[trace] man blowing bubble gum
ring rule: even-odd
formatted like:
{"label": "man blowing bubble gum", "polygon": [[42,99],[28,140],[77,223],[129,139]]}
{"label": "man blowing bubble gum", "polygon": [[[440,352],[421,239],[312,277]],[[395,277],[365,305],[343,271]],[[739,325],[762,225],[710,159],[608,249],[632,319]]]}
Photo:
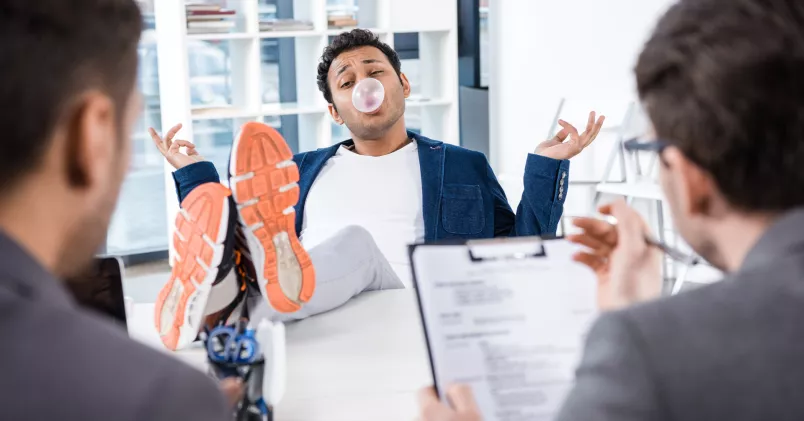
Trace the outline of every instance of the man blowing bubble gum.
{"label": "man blowing bubble gum", "polygon": [[157,302],[156,324],[167,347],[173,349],[193,341],[204,322],[216,323],[229,317],[239,305],[249,305],[252,317],[267,317],[273,320],[296,320],[336,308],[363,291],[409,287],[411,279],[406,247],[412,243],[456,238],[465,239],[555,234],[568,188],[569,159],[581,152],[597,137],[605,118],[591,113],[583,134],[568,122],[560,121],[562,129],[554,138],[537,144],[534,152],[526,157],[523,197],[515,214],[484,155],[407,131],[404,118],[405,102],[411,88],[396,52],[370,31],[358,29],[338,35],[323,53],[318,68],[317,83],[335,123],[348,126],[353,138],[330,147],[294,155],[280,134],[267,125],[248,122],[234,139],[229,172],[230,190],[222,186],[214,166],[200,156],[191,142],[174,138],[182,125],[177,125],[162,137],[152,130],[152,137],[165,158],[177,169],[174,178],[183,209],[177,219],[175,243],[177,254],[173,272]]}

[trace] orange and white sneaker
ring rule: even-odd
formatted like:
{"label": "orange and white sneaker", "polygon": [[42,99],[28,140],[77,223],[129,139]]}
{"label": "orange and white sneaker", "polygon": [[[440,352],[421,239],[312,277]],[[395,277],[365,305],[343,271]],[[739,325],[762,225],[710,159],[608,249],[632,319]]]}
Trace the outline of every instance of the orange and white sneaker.
{"label": "orange and white sneaker", "polygon": [[270,126],[255,121],[244,124],[234,141],[230,158],[229,182],[255,270],[260,291],[274,309],[280,312],[287,313],[296,311],[313,296],[315,288],[315,275],[312,263],[306,251],[302,246],[295,231],[295,206],[299,198],[299,171],[292,159],[292,152],[281,135]]}
{"label": "orange and white sneaker", "polygon": [[182,202],[182,208],[176,218],[173,240],[175,252],[171,277],[159,293],[155,307],[155,325],[165,346],[172,350],[186,346],[195,340],[208,314],[230,312],[236,302],[242,299],[245,290],[243,281],[239,277],[235,265],[234,235],[237,222],[237,214],[230,190],[219,183],[206,183],[192,190]]}

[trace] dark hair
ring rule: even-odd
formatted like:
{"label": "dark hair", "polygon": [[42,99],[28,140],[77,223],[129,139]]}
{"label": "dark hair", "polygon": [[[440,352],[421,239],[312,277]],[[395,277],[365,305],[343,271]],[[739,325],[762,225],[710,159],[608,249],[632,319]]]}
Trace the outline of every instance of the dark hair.
{"label": "dark hair", "polygon": [[133,0],[1,0],[0,5],[0,109],[0,134],[0,191],[4,191],[39,164],[49,145],[48,141],[62,115],[80,93],[88,89],[98,89],[108,93],[114,100],[118,110],[123,110],[134,86],[137,69],[137,44],[141,33],[142,19],[139,8]]}
{"label": "dark hair", "polygon": [[744,211],[777,212],[804,205],[804,3],[799,0],[681,0],[664,15],[640,56],[635,71],[639,92],[659,138],[679,148],[688,158],[710,174],[721,192],[731,205]]}
{"label": "dark hair", "polygon": [[381,41],[377,35],[368,30],[362,29],[354,29],[348,32],[344,32],[336,36],[333,40],[330,45],[325,48],[317,68],[317,82],[319,90],[323,93],[324,97],[328,103],[332,103],[332,95],[327,76],[332,62],[342,53],[366,46],[374,47],[380,50],[388,59],[398,76],[401,74],[401,63],[398,55],[389,45]]}

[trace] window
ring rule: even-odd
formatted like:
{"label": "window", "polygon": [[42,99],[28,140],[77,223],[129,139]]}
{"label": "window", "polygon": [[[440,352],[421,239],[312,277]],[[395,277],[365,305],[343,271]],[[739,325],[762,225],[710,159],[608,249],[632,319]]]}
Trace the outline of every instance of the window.
{"label": "window", "polygon": [[280,40],[276,39],[266,39],[262,41],[261,52],[262,91],[263,89],[262,99],[263,103],[267,104],[280,102],[280,80],[279,57]]}
{"label": "window", "polygon": [[150,126],[161,132],[161,117],[156,49],[154,39],[154,23],[151,0],[140,3],[144,13],[145,29],[138,49],[139,63],[137,86],[144,98],[142,113],[132,133],[132,160],[129,172],[123,184],[117,208],[113,216],[107,239],[107,252],[111,254],[126,255],[167,249],[168,243],[167,235],[166,200],[164,176],[164,160],[146,131]]}
{"label": "window", "polygon": [[[262,101],[266,104],[280,102],[279,62],[280,54],[280,40],[276,39],[265,39],[261,41],[260,51],[261,50],[262,94]],[[272,20],[278,18],[278,9],[276,1],[261,0],[259,6],[260,20]],[[293,42],[292,39],[287,41]]]}
{"label": "window", "polygon": [[194,107],[208,107],[232,105],[230,69],[230,42],[224,41],[201,41],[189,40],[188,45],[188,55],[190,79],[191,103]]}
{"label": "window", "polygon": [[490,62],[489,51],[489,0],[458,0],[458,15],[459,37],[458,41],[459,51],[459,75],[460,85],[473,88],[487,88],[489,81],[489,66]]}

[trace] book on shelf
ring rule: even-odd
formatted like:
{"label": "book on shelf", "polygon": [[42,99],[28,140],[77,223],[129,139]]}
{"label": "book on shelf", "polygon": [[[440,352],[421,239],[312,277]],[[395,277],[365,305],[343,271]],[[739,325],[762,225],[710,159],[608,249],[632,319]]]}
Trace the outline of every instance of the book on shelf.
{"label": "book on shelf", "polygon": [[358,21],[353,18],[349,19],[328,20],[328,26],[332,28],[339,28],[354,27],[358,26]]}
{"label": "book on shelf", "polygon": [[185,17],[188,22],[209,21],[218,21],[231,20],[230,18],[234,15],[222,14],[213,14],[193,15],[189,14]]}
{"label": "book on shelf", "polygon": [[214,10],[193,10],[188,4],[186,12],[186,19],[188,23],[195,22],[221,22],[226,21],[235,16],[236,12],[230,9],[224,9],[216,5],[210,5],[216,9]]}
{"label": "book on shelf", "polygon": [[282,27],[278,27],[280,28],[270,26],[264,27],[260,25],[260,32],[269,32],[304,31],[310,31],[314,29],[313,27],[309,26],[304,26]]}
{"label": "book on shelf", "polygon": [[220,9],[218,10],[214,10],[204,11],[206,10],[197,11],[187,10],[187,16],[228,16],[235,15],[237,11],[230,9]]}
{"label": "book on shelf", "polygon": [[268,24],[277,26],[290,25],[312,25],[311,21],[300,20],[294,19],[264,19],[266,20],[261,20],[260,24]]}
{"label": "book on shelf", "polygon": [[192,21],[187,23],[187,27],[193,29],[233,29],[235,26],[235,22],[231,21],[227,21],[200,21],[194,22]]}
{"label": "book on shelf", "polygon": [[214,12],[219,11],[223,9],[221,5],[215,4],[203,3],[189,2],[191,3],[186,3],[185,7],[187,12]]}
{"label": "book on shelf", "polygon": [[347,5],[328,5],[326,9],[328,15],[343,15],[345,14],[352,15],[356,14],[359,10],[359,6],[353,5],[355,6]]}
{"label": "book on shelf", "polygon": [[309,21],[304,21],[292,19],[274,19],[270,20],[265,20],[260,22],[260,31],[270,32],[273,31],[301,31],[314,29],[313,23]]}
{"label": "book on shelf", "polygon": [[345,5],[334,5],[327,8],[327,19],[329,27],[335,29],[341,29],[358,26],[357,15],[358,7]]}
{"label": "book on shelf", "polygon": [[228,20],[222,17],[221,17],[209,15],[207,16],[187,16],[187,22],[197,22],[218,21],[225,21]]}
{"label": "book on shelf", "polygon": [[355,19],[355,15],[351,14],[340,14],[336,15],[328,15],[328,19],[329,21],[338,20]]}
{"label": "book on shelf", "polygon": [[231,32],[231,28],[187,28],[187,34],[190,35],[215,34],[225,34]]}

